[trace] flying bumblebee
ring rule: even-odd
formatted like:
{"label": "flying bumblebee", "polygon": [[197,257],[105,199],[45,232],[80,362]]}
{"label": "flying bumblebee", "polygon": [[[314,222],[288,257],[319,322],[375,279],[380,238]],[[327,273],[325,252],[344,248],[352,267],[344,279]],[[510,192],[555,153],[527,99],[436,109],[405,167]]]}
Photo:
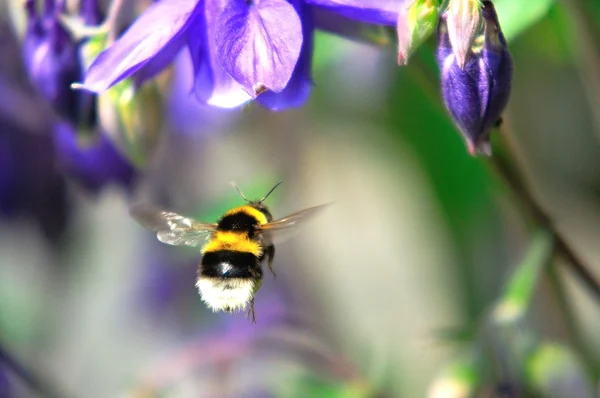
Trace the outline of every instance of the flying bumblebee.
{"label": "flying bumblebee", "polygon": [[216,223],[203,223],[170,211],[161,210],[146,204],[133,205],[129,212],[134,219],[144,227],[156,232],[158,240],[165,244],[196,247],[203,244],[201,251],[203,257],[198,267],[196,285],[202,299],[212,311],[225,311],[230,312],[243,309],[250,305],[249,314],[255,322],[254,305],[254,297],[261,285],[263,273],[261,265],[266,258],[270,272],[275,276],[272,266],[275,253],[274,243],[282,232],[286,231],[312,216],[326,205],[314,206],[274,221],[271,213],[263,203],[268,197],[281,183],[276,184],[263,198],[257,201],[248,200],[234,182],[230,182],[247,204],[228,210]]}

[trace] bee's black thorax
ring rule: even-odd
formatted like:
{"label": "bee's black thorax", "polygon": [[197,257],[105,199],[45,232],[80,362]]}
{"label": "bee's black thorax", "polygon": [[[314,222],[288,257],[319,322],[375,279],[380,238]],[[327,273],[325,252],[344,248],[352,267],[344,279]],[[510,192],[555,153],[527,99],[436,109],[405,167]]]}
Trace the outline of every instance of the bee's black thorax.
{"label": "bee's black thorax", "polygon": [[225,216],[220,219],[217,226],[217,230],[224,231],[246,232],[250,237],[252,237],[258,224],[258,220],[254,217],[244,212],[237,212],[237,213]]}
{"label": "bee's black thorax", "polygon": [[257,226],[261,223],[257,215],[255,209],[262,214],[268,222],[272,220],[272,216],[266,207],[258,203],[252,203],[251,205],[242,207],[237,211],[231,214],[227,214],[220,219],[217,225],[217,230],[223,231],[246,232],[251,239],[253,237]]}

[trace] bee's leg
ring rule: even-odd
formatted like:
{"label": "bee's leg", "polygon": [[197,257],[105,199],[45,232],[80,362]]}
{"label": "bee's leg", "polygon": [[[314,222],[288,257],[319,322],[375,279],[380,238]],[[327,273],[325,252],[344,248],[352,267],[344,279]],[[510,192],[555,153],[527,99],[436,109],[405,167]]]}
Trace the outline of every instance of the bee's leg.
{"label": "bee's leg", "polygon": [[255,313],[254,302],[254,298],[252,298],[250,302],[250,307],[248,311],[247,316],[249,319],[251,316],[252,323],[256,323]]}
{"label": "bee's leg", "polygon": [[271,245],[266,248],[266,252],[268,264],[269,269],[273,275],[274,279],[276,276],[272,266],[274,258],[275,252],[275,246],[273,245]]}

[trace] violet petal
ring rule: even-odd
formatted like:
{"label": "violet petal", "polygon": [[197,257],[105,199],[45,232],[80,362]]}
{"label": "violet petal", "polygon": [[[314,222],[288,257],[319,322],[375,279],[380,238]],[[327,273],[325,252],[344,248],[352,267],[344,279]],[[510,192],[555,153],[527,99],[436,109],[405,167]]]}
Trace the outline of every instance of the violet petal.
{"label": "violet petal", "polygon": [[[185,31],[188,26],[198,0],[164,0],[152,4],[119,39],[98,56],[87,71],[84,83],[81,88],[98,93],[106,90],[119,81],[130,76],[163,52],[174,55],[183,43],[179,38]],[[161,57],[159,64],[153,64],[151,70],[155,73],[164,67],[170,60]]]}
{"label": "violet petal", "polygon": [[490,76],[491,84],[489,95],[489,99],[483,122],[483,127],[486,131],[496,125],[501,115],[509,100],[512,82],[513,68],[512,56],[508,50],[507,44],[501,28],[498,19],[493,3],[489,1],[483,1],[483,15],[486,26],[486,38],[482,53],[483,60]]}
{"label": "violet petal", "polygon": [[225,72],[218,59],[215,41],[216,24],[207,24],[206,20],[216,20],[220,8],[218,3],[213,1],[207,1],[205,7],[205,15],[199,15],[195,17],[188,32],[188,44],[193,65],[195,77],[193,91],[196,96],[201,102],[214,106],[224,108],[235,108],[250,100],[251,97],[238,82]]}
{"label": "violet petal", "polygon": [[268,91],[258,96],[257,101],[262,105],[274,111],[280,111],[288,108],[300,106],[305,103],[309,96],[313,85],[311,77],[311,72],[313,48],[313,42],[314,30],[312,16],[308,5],[303,5],[299,6],[302,19],[303,35],[304,39],[300,55],[292,76],[285,89],[278,93],[272,91]]}
{"label": "violet petal", "polygon": [[254,97],[268,89],[277,92],[282,91],[290,79],[298,59],[303,41],[301,20],[293,6],[285,0],[256,0],[252,5],[243,0],[230,0],[222,9],[217,21],[216,41],[218,58],[226,72],[241,84],[248,93]]}
{"label": "violet petal", "polygon": [[396,26],[399,11],[407,0],[306,0],[306,3],[334,10],[338,13],[347,17],[363,22],[381,24],[392,26]]}
{"label": "violet petal", "polygon": [[346,38],[353,41],[362,42],[369,44],[382,45],[387,45],[392,42],[393,36],[387,32],[385,27],[379,24],[375,24],[359,21],[337,13],[331,9],[314,6],[310,6],[312,16],[315,28]]}

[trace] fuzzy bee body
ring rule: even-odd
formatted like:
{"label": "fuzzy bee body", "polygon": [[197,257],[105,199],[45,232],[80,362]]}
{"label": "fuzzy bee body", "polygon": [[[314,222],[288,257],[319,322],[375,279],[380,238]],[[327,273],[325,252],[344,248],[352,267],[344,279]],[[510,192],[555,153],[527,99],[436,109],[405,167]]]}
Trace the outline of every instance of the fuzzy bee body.
{"label": "fuzzy bee body", "polygon": [[264,236],[256,233],[258,227],[272,221],[272,217],[269,211],[264,206],[256,204],[244,205],[228,211],[218,222],[215,230],[201,251],[203,255],[198,271],[196,285],[204,302],[215,311],[222,310],[231,311],[243,308],[252,300],[261,283],[263,272],[261,266],[266,257],[271,268],[275,250],[274,245]]}
{"label": "fuzzy bee body", "polygon": [[248,204],[234,208],[226,212],[217,223],[211,224],[202,223],[170,211],[160,210],[148,205],[135,205],[129,210],[133,217],[144,227],[157,232],[157,237],[161,242],[173,245],[201,246],[202,259],[198,267],[196,285],[202,299],[212,311],[232,311],[244,309],[250,304],[250,313],[254,321],[254,297],[261,285],[263,275],[262,264],[266,259],[270,271],[275,275],[272,268],[275,251],[273,241],[280,231],[285,231],[320,210],[324,205],[313,207],[274,221],[268,209],[262,203],[279,184],[277,184],[261,201],[248,201],[235,184],[234,186]]}

